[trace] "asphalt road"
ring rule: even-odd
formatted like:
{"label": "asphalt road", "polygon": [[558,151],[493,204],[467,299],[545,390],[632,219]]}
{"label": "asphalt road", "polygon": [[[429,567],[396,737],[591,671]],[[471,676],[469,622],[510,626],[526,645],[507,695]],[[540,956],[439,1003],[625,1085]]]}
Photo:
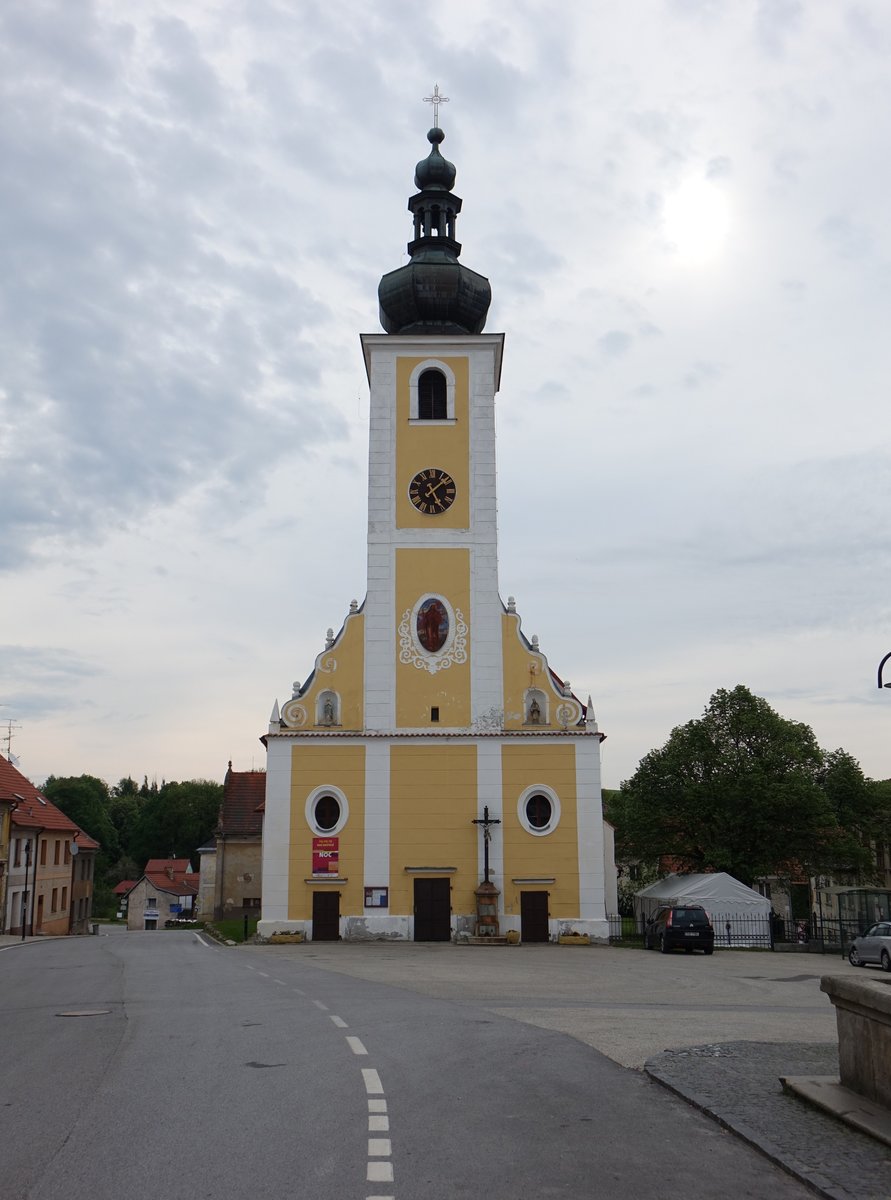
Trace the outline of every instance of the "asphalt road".
{"label": "asphalt road", "polygon": [[[540,948],[539,954],[451,947],[218,948],[187,932],[115,933],[31,944],[0,952],[0,1195],[5,1200],[175,1200],[253,1198],[443,1200],[537,1200],[548,1197],[710,1200],[721,1195],[789,1200],[812,1193],[640,1073],[621,1066],[579,1038],[529,1019],[530,1012],[574,1009],[576,984],[598,971],[626,976],[638,969],[668,988],[668,971],[694,980],[707,959],[637,955],[634,971],[627,953]],[[750,975],[775,973],[777,956],[747,956]],[[622,1001],[609,993],[610,1012]]]}

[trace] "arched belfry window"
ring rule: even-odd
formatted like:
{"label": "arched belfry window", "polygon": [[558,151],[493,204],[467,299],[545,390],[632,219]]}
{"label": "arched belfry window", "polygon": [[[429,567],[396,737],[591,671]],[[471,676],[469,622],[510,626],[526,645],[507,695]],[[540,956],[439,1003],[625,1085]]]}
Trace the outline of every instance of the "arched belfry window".
{"label": "arched belfry window", "polygon": [[434,421],[444,423],[455,423],[456,383],[454,373],[448,363],[432,358],[415,364],[409,379],[409,417],[411,421]]}
{"label": "arched belfry window", "polygon": [[447,382],[442,372],[435,369],[427,369],[420,376],[418,382],[418,419],[425,420],[445,420],[448,414],[447,403]]}

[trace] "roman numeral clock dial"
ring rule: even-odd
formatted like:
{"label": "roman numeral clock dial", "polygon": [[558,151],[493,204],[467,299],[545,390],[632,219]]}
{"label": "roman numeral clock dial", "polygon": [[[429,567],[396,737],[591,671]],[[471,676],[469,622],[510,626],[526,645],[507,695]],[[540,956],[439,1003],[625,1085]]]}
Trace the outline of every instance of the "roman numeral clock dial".
{"label": "roman numeral clock dial", "polygon": [[438,468],[426,468],[415,475],[409,484],[409,497],[414,507],[420,512],[429,516],[434,516],[446,511],[455,500],[456,488],[454,481],[446,471]]}

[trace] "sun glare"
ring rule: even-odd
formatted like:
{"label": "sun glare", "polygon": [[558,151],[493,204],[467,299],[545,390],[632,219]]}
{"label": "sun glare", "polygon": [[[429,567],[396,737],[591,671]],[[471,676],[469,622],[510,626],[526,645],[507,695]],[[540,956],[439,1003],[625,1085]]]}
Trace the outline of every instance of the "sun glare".
{"label": "sun glare", "polygon": [[726,196],[720,188],[704,179],[689,179],[680,185],[673,193],[666,197],[663,210],[663,229],[671,249],[685,261],[697,264],[709,263],[722,253],[730,227],[730,210]]}

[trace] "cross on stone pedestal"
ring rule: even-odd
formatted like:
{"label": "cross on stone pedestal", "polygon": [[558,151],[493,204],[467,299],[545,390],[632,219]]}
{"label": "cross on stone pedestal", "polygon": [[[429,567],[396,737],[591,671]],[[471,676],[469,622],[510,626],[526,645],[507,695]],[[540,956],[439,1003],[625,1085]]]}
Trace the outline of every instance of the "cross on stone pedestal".
{"label": "cross on stone pedestal", "polygon": [[491,839],[491,826],[500,824],[501,820],[497,818],[490,818],[487,804],[483,811],[483,818],[473,819],[472,823],[483,827],[484,843],[484,879],[485,883],[489,883],[489,842]]}

